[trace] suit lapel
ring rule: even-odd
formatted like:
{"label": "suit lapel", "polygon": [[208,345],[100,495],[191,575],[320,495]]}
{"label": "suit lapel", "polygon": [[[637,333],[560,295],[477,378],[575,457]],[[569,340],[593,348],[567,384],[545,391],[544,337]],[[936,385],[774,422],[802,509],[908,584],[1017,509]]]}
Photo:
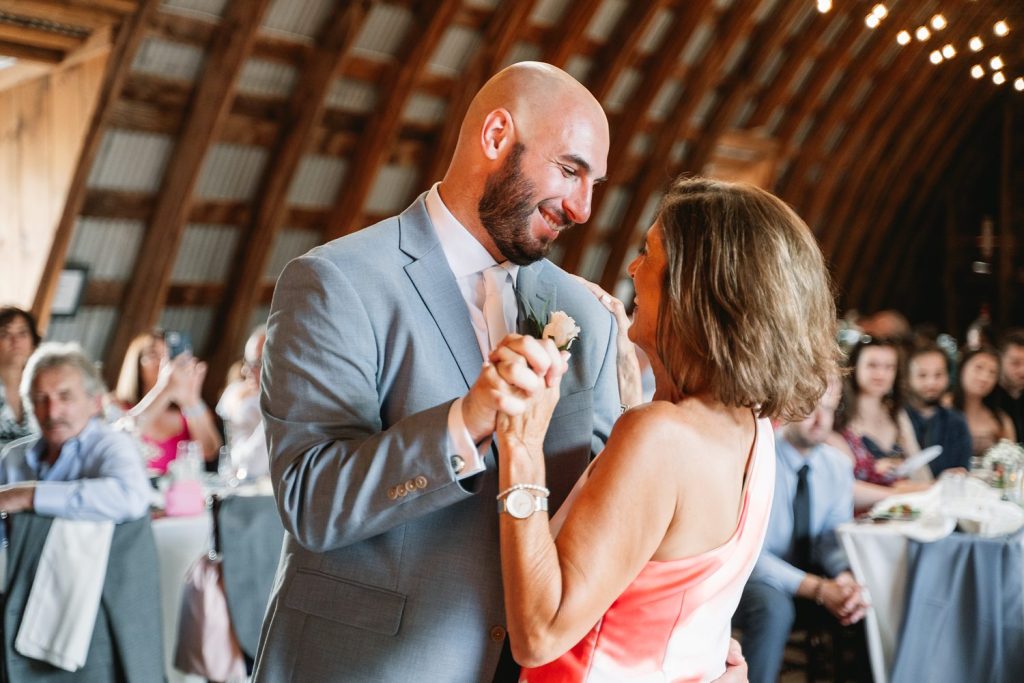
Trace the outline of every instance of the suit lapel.
{"label": "suit lapel", "polygon": [[[545,261],[542,260],[528,266],[521,267],[517,276],[516,290],[520,305],[518,326],[521,333],[523,330],[524,303],[536,316],[544,316],[557,309],[556,290],[554,285],[545,275]],[[547,321],[541,320],[542,325]]]}
{"label": "suit lapel", "polygon": [[438,327],[459,368],[467,388],[476,381],[483,361],[464,300],[430,221],[424,202],[423,194],[399,217],[400,248],[414,260],[404,268]]}

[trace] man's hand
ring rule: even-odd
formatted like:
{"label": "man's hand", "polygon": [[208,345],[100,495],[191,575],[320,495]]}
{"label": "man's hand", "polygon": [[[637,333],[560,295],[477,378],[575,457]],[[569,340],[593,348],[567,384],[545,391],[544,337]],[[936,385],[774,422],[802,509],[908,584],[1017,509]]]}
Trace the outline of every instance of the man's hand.
{"label": "man's hand", "polygon": [[15,513],[33,509],[34,492],[35,482],[29,482],[4,486],[0,486],[0,511],[8,513]]}
{"label": "man's hand", "polygon": [[726,672],[720,677],[716,679],[713,683],[746,683],[748,674],[748,669],[746,661],[742,654],[741,647],[739,643],[734,639],[730,639],[729,648],[726,661]]}
{"label": "man's hand", "polygon": [[616,349],[617,376],[620,395],[620,403],[626,408],[634,407],[642,402],[642,385],[640,365],[637,357],[636,348],[627,335],[631,322],[623,303],[596,284],[572,274],[572,277],[588,289],[609,312],[615,317],[617,326]]}
{"label": "man's hand", "polygon": [[840,608],[840,614],[835,615],[844,626],[853,624],[858,622],[865,616],[868,605],[862,586],[858,584],[849,571],[843,571],[833,581],[845,591],[846,597]]}

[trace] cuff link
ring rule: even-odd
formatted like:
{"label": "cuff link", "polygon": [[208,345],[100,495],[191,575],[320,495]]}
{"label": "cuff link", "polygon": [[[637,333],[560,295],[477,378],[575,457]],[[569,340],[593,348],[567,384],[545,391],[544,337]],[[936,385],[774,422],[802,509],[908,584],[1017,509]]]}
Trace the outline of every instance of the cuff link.
{"label": "cuff link", "polygon": [[466,465],[465,460],[461,456],[457,455],[453,455],[450,459],[450,463],[453,470],[456,475],[460,474],[464,470]]}

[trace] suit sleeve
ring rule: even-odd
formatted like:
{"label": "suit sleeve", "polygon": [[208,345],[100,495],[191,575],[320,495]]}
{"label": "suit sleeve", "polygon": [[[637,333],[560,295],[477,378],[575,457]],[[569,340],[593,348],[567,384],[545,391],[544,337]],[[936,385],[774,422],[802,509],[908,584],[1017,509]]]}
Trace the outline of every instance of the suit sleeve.
{"label": "suit sleeve", "polygon": [[609,327],[609,335],[604,348],[604,358],[595,384],[594,395],[594,433],[592,439],[592,452],[595,457],[604,447],[609,437],[612,428],[621,413],[621,406],[619,396],[616,360],[616,338],[617,328],[613,316],[609,313],[611,320]]}
{"label": "suit sleeve", "polygon": [[312,254],[292,261],[283,272],[275,289],[264,356],[261,401],[275,493],[285,528],[302,546],[320,553],[373,537],[418,517],[465,499],[472,494],[457,482],[448,455],[448,414],[451,400],[383,427],[381,415],[382,396],[379,389],[380,350],[369,315],[352,281],[333,264]]}

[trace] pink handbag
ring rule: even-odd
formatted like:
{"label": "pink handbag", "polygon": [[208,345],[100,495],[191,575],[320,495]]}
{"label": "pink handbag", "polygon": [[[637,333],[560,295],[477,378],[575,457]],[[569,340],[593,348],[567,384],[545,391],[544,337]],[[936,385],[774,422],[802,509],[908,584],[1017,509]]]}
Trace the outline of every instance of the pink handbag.
{"label": "pink handbag", "polygon": [[244,658],[236,636],[231,626],[221,570],[221,563],[213,553],[201,556],[192,566],[186,575],[179,620],[177,644],[174,662],[175,667],[183,672],[201,676],[211,681],[226,681],[230,679],[244,679],[246,675]]}

